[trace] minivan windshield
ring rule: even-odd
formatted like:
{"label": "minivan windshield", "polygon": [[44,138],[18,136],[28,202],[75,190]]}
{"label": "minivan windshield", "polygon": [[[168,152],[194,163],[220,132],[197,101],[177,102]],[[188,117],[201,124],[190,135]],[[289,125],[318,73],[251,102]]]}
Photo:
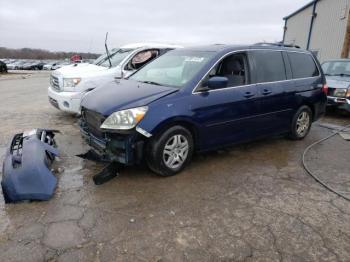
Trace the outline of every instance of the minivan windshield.
{"label": "minivan windshield", "polygon": [[[135,49],[118,49],[114,52],[110,53],[110,58],[112,66],[113,67],[115,67],[120,64],[123,60],[125,58]],[[95,60],[94,64],[100,66],[106,67],[110,67],[109,59],[106,53]]]}
{"label": "minivan windshield", "polygon": [[161,56],[152,62],[148,64],[128,78],[136,81],[158,85],[161,85],[179,88],[182,87],[194,77],[199,71],[215,54],[215,52],[205,51],[197,51],[175,50],[176,51],[171,51]]}
{"label": "minivan windshield", "polygon": [[322,68],[326,76],[341,76],[350,77],[350,61],[330,61],[322,64]]}

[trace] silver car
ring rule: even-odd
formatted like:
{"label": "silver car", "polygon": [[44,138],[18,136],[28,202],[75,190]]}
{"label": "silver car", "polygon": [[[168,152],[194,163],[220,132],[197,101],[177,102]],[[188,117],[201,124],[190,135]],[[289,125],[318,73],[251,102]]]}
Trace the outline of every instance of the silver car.
{"label": "silver car", "polygon": [[346,111],[350,112],[350,59],[340,59],[334,60],[327,61],[322,64],[322,68],[325,74],[327,80],[328,88],[327,96],[328,98],[328,106],[331,106],[346,110]]}

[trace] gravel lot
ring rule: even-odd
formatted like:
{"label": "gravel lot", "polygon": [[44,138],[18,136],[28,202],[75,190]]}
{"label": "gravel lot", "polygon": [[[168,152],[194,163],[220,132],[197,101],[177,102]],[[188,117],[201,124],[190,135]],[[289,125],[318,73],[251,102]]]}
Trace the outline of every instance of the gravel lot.
{"label": "gravel lot", "polygon": [[[52,128],[62,130],[57,140],[62,156],[55,164],[55,168],[64,168],[64,172],[58,173],[59,183],[53,199],[49,201],[5,205],[0,191],[0,261],[350,261],[350,203],[327,191],[307,175],[301,166],[301,154],[309,144],[329,134],[328,130],[315,123],[309,136],[303,141],[290,141],[283,138],[273,138],[195,157],[193,163],[180,175],[168,178],[158,177],[143,167],[125,169],[118,178],[100,186],[95,186],[91,178],[102,166],[74,156],[87,150],[79,134],[76,117],[67,115],[53,108],[47,101],[48,72],[41,72],[28,75],[14,74],[0,77],[0,108],[1,112],[0,141],[0,155],[1,159],[13,134],[36,127]],[[350,143],[337,136],[310,151],[308,158],[310,167],[323,178],[342,190],[350,190]],[[321,122],[345,125],[350,123],[350,117],[333,114],[323,118]]]}

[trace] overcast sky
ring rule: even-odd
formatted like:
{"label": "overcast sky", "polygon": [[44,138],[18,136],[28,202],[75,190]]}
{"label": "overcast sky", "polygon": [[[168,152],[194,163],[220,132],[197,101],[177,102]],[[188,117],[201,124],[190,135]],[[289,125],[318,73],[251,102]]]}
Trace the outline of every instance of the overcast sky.
{"label": "overcast sky", "polygon": [[284,22],[282,18],[309,2],[311,0],[296,0],[290,1],[276,0],[177,0],[66,0],[0,0],[0,46],[15,48],[29,47],[58,51],[104,52],[103,47],[105,32],[109,32],[109,47],[116,47],[124,44],[138,42],[157,42],[189,45],[219,43],[251,43],[263,41],[278,41],[282,39]]}

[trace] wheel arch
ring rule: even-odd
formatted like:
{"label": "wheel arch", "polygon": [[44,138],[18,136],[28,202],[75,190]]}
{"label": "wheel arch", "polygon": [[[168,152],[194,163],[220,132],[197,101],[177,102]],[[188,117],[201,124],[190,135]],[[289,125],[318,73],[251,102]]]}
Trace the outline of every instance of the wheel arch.
{"label": "wheel arch", "polygon": [[304,101],[303,104],[301,104],[299,108],[303,106],[306,106],[310,108],[312,115],[312,121],[316,120],[315,119],[316,114],[315,111],[315,105],[312,103],[308,101]]}
{"label": "wheel arch", "polygon": [[155,136],[161,133],[165,130],[173,126],[178,126],[176,125],[182,126],[189,130],[192,136],[194,143],[195,149],[197,149],[198,148],[200,143],[199,144],[200,139],[199,128],[197,124],[190,120],[184,117],[175,117],[166,120],[160,123],[152,130],[152,134]]}

